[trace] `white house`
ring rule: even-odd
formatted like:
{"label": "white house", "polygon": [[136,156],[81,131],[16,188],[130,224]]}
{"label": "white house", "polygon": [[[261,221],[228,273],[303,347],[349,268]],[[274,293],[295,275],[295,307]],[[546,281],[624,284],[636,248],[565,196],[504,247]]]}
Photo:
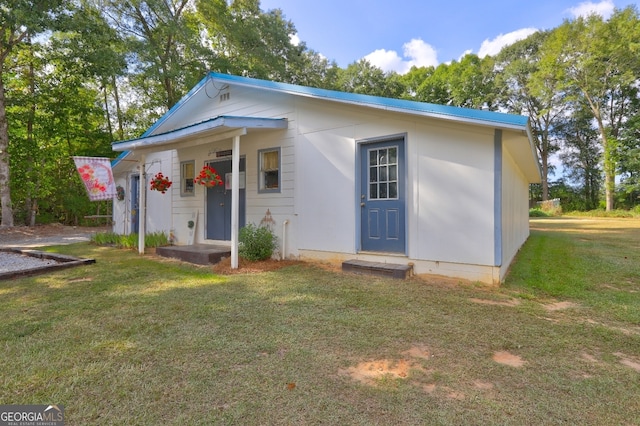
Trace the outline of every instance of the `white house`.
{"label": "white house", "polygon": [[[136,230],[138,216],[142,230],[171,232],[176,245],[232,242],[232,265],[237,265],[237,229],[247,223],[268,223],[279,237],[281,257],[338,261],[357,259],[396,264],[412,264],[415,273],[442,275],[499,284],[515,255],[529,235],[528,214],[529,183],[540,182],[540,168],[527,117],[486,111],[339,92],[223,74],[210,73],[139,139],[113,143],[113,149],[122,153],[113,165],[117,183],[125,189],[125,200],[114,204],[114,231],[124,234]],[[194,178],[206,164],[214,166],[226,183],[211,189],[194,183]],[[149,179],[160,171],[174,182],[165,194],[149,190]],[[137,187],[141,173],[147,178]]]}

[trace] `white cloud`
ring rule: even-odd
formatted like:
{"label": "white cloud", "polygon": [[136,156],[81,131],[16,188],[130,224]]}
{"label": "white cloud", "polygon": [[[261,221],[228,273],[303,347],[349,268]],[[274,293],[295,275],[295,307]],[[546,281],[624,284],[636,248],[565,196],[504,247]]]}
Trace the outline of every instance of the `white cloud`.
{"label": "white cloud", "polygon": [[539,30],[532,28],[524,28],[505,34],[501,34],[492,40],[486,40],[482,42],[478,55],[479,57],[492,56],[498,54],[503,47],[510,45],[525,38]]}
{"label": "white cloud", "polygon": [[301,41],[297,33],[289,36],[291,43],[295,46],[299,46]]}
{"label": "white cloud", "polygon": [[437,53],[432,46],[420,39],[413,39],[403,45],[403,55],[401,58],[397,52],[392,50],[379,49],[363,57],[370,63],[386,72],[394,71],[400,74],[404,74],[409,71],[412,66],[420,67],[427,66],[438,66]]}
{"label": "white cloud", "polygon": [[573,7],[567,10],[576,18],[581,17],[587,17],[594,14],[599,15],[605,19],[607,19],[614,13],[615,6],[612,0],[604,0],[596,4],[590,1],[581,3],[577,6]]}

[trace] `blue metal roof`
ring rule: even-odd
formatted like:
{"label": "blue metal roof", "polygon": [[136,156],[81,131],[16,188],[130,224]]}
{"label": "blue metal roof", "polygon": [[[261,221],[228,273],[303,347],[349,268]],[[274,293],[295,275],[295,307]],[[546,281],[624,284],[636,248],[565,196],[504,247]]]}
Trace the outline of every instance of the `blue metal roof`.
{"label": "blue metal roof", "polygon": [[198,86],[206,84],[206,79],[211,78],[233,84],[310,97],[331,100],[346,103],[364,105],[372,107],[401,112],[445,118],[456,119],[462,121],[489,122],[510,127],[527,127],[528,117],[524,116],[491,111],[458,107],[406,100],[359,94],[323,89],[238,76],[211,72],[208,77],[202,80]]}
{"label": "blue metal roof", "polygon": [[[151,126],[139,139],[146,138],[153,135],[154,131],[188,101],[193,96],[212,79],[236,85],[308,97],[371,107],[385,110],[464,122],[519,129],[528,131],[528,117],[524,116],[491,111],[458,107],[384,97],[350,93],[258,79],[219,73],[211,72],[197,84],[177,103]],[[128,152],[124,152],[112,163],[116,164],[126,156]],[[112,145],[116,145],[121,142],[116,142]]]}

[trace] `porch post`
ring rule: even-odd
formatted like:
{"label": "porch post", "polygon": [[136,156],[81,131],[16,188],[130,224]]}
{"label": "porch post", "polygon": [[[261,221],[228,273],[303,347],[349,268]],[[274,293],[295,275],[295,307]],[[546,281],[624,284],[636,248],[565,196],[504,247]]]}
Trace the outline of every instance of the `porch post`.
{"label": "porch post", "polygon": [[139,184],[139,194],[138,217],[139,225],[138,229],[139,233],[138,240],[139,254],[144,254],[145,248],[146,220],[146,176],[145,165],[146,157],[143,153],[140,158],[139,169],[140,173]]}
{"label": "porch post", "polygon": [[232,158],[231,203],[231,269],[238,269],[238,250],[239,218],[239,190],[240,146],[240,136],[237,135],[233,137]]}

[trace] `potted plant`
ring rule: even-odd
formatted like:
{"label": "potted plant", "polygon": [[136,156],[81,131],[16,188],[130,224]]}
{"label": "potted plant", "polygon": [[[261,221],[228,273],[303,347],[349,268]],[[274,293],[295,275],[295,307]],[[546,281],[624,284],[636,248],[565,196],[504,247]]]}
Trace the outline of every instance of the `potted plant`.
{"label": "potted plant", "polygon": [[223,182],[220,176],[214,168],[206,164],[202,169],[197,177],[195,177],[194,182],[198,184],[202,185],[206,187],[214,187],[218,185],[223,185]]}
{"label": "potted plant", "polygon": [[172,183],[168,178],[164,176],[162,172],[158,172],[151,181],[150,188],[152,190],[158,191],[165,195],[167,190],[171,187]]}

